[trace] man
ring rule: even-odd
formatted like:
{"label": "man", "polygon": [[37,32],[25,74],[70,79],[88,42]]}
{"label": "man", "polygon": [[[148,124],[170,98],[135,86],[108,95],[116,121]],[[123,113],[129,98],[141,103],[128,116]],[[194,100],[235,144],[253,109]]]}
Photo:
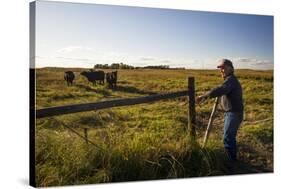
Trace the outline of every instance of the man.
{"label": "man", "polygon": [[222,85],[215,88],[211,90],[205,94],[196,98],[196,103],[200,103],[209,98],[221,97],[221,106],[225,112],[224,117],[224,134],[223,138],[224,146],[230,160],[236,161],[237,148],[236,145],[236,139],[237,131],[243,119],[243,106],[242,89],[240,84],[238,80],[234,74],[234,69],[233,65],[231,61],[227,59],[223,59],[217,67],[220,69],[221,75],[223,77],[224,81]]}

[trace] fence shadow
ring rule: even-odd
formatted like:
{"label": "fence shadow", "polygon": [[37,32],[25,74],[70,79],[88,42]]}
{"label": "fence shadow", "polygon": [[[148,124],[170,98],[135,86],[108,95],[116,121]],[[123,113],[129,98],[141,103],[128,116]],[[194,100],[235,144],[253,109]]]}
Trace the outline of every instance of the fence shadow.
{"label": "fence shadow", "polygon": [[156,92],[141,90],[135,87],[129,86],[122,86],[118,85],[117,87],[112,90],[117,91],[119,91],[129,93],[134,93],[146,95],[152,95],[157,94]]}
{"label": "fence shadow", "polygon": [[94,116],[88,116],[84,117],[81,117],[79,121],[76,123],[79,125],[87,126],[93,128],[100,128],[104,127],[104,122],[96,117]]}
{"label": "fence shadow", "polygon": [[91,86],[87,86],[80,84],[75,85],[79,88],[84,90],[88,92],[92,92],[101,94],[105,97],[107,97],[112,96],[110,91],[109,91],[105,89],[96,89],[89,87]]}

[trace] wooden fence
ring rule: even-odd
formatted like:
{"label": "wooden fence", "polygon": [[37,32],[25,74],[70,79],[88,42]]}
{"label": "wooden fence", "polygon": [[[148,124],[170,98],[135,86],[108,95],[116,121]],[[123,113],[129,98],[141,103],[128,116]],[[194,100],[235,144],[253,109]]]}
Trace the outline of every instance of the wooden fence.
{"label": "wooden fence", "polygon": [[[188,83],[187,90],[169,93],[152,95],[147,96],[143,97],[129,98],[113,100],[100,102],[71,105],[60,106],[45,108],[36,110],[36,115],[35,115],[37,119],[42,118],[61,115],[74,113],[104,109],[122,106],[136,105],[139,104],[152,102],[166,99],[170,99],[179,97],[188,96],[188,124],[187,122],[188,127],[188,131],[192,138],[195,138],[195,125],[196,121],[195,100],[195,82],[194,77],[188,77]],[[86,142],[88,142],[87,135],[87,129],[84,130],[85,138]]]}

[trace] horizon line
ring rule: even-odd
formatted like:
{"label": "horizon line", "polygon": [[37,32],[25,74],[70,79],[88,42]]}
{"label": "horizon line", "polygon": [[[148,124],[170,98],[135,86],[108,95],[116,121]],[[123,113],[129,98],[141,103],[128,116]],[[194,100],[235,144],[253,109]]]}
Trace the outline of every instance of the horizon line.
{"label": "horizon line", "polygon": [[[94,69],[96,68],[90,67],[63,67],[57,66],[53,67],[51,66],[47,66],[45,67],[35,67],[35,69],[43,69],[51,68],[68,69]],[[192,70],[220,70],[217,68],[210,69],[206,68],[202,69],[203,68],[193,68],[177,67],[172,67],[174,68],[158,69],[161,70],[177,69]],[[234,68],[234,70],[245,70],[262,71],[274,71],[274,69],[259,69],[243,68]],[[97,69],[104,70],[102,69],[121,70],[133,70],[137,68],[144,69],[153,69],[158,70],[155,68],[150,68],[140,67],[136,67],[132,69],[126,69],[118,68],[120,69],[104,68],[99,68]],[[31,68],[29,69],[34,69],[34,68],[29,67]]]}

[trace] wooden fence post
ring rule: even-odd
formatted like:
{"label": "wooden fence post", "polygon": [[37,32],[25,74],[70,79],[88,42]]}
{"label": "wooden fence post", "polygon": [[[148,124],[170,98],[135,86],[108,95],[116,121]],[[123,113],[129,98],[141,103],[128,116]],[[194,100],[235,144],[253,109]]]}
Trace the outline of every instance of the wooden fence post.
{"label": "wooden fence post", "polygon": [[86,143],[88,144],[88,129],[86,128],[84,128],[84,134]]}
{"label": "wooden fence post", "polygon": [[188,134],[191,140],[194,140],[196,136],[196,129],[195,131],[196,119],[195,102],[195,84],[194,77],[188,77],[188,94],[189,98],[188,109]]}

